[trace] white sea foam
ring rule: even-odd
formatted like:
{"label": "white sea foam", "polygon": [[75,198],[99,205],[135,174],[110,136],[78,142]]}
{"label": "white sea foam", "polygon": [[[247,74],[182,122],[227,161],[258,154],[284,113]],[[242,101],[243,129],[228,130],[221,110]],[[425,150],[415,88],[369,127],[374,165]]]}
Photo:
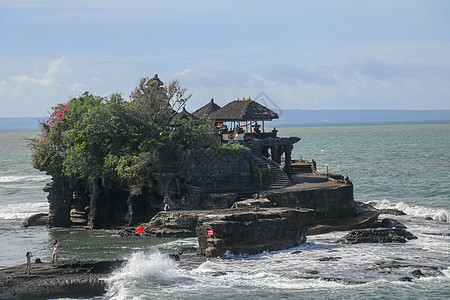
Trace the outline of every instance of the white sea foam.
{"label": "white sea foam", "polygon": [[52,177],[45,175],[23,175],[21,176],[0,176],[0,183],[22,183],[39,182],[43,182],[48,180]]}
{"label": "white sea foam", "polygon": [[135,297],[135,290],[139,288],[141,285],[149,288],[152,286],[157,287],[173,284],[184,279],[177,267],[177,263],[166,255],[156,251],[150,252],[145,252],[141,251],[133,254],[129,259],[125,266],[111,275],[107,280],[109,284],[108,297],[112,299],[131,299]]}
{"label": "white sea foam", "polygon": [[48,211],[48,202],[42,202],[34,203],[28,202],[26,203],[15,204],[11,204],[3,205],[0,209],[0,219],[7,220],[14,220],[23,219],[28,217],[33,214],[37,213],[46,212]]}
{"label": "white sea foam", "polygon": [[450,222],[450,211],[443,209],[437,209],[420,206],[410,205],[403,202],[393,203],[385,199],[381,200],[367,201],[377,209],[397,209],[402,211],[406,213],[407,215],[412,216],[419,217],[423,218],[430,217],[434,220],[444,222]]}

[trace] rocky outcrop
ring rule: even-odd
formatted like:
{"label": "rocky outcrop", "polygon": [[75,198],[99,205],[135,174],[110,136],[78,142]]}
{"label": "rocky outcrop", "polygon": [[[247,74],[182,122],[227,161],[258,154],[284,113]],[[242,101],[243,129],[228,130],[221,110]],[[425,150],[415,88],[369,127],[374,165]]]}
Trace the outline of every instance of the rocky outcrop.
{"label": "rocky outcrop", "polygon": [[389,228],[406,229],[407,227],[402,223],[396,220],[388,218],[384,218],[384,219],[378,221],[373,227]]}
{"label": "rocky outcrop", "polygon": [[398,209],[392,208],[394,209],[385,208],[384,208],[380,209],[380,210],[382,214],[399,215],[406,215],[406,213]]}
{"label": "rocky outcrop", "polygon": [[125,260],[110,260],[96,261],[91,260],[87,261],[67,261],[54,264],[48,263],[32,264],[31,275],[24,274],[25,266],[16,266],[0,270],[0,299],[40,299],[74,297],[88,297],[99,296],[105,293],[106,289],[106,284],[102,279],[104,275],[109,273],[123,264]]}
{"label": "rocky outcrop", "polygon": [[[378,220],[378,216],[380,215],[380,211],[376,209],[369,205],[359,202],[355,202],[357,212],[355,216],[339,219],[323,219],[319,221],[313,221],[313,225],[307,230],[307,235],[321,234],[334,231],[348,231],[354,229],[359,229],[377,227],[385,227],[386,223],[381,224]],[[316,224],[321,222],[320,221],[327,223],[325,224]]]}
{"label": "rocky outcrop", "polygon": [[39,214],[35,214],[27,218],[23,221],[22,227],[37,226],[43,226],[47,225],[48,219],[48,213],[37,213]]}
{"label": "rocky outcrop", "polygon": [[254,207],[263,208],[267,208],[274,207],[274,203],[269,200],[266,198],[258,198],[254,199],[248,199],[240,201],[235,202],[232,206],[231,208],[256,208]]}
{"label": "rocky outcrop", "polygon": [[62,178],[58,177],[54,177],[52,182],[46,184],[46,185],[43,189],[44,191],[49,193],[47,197],[49,203],[48,224],[51,227],[70,227],[71,224],[70,219],[70,211],[72,203],[73,196],[73,192],[69,185],[67,181]]}
{"label": "rocky outcrop", "polygon": [[338,220],[355,216],[357,211],[353,195],[353,186],[346,184],[330,184],[326,186],[322,186],[318,185],[313,187],[308,187],[302,188],[294,186],[284,189],[276,191],[267,192],[265,196],[279,207],[307,208],[316,210],[316,215],[315,222],[319,224],[324,221],[333,219]]}
{"label": "rocky outcrop", "polygon": [[281,208],[254,208],[252,209],[231,209],[211,212],[199,216],[198,223],[196,229],[199,245],[199,254],[209,257],[216,257],[224,255],[225,253],[236,254],[254,254],[266,251],[274,251],[294,247],[306,241],[305,233],[313,218],[314,214],[314,210],[303,209]]}
{"label": "rocky outcrop", "polygon": [[180,238],[185,237],[195,237],[196,235],[195,229],[197,226],[197,221],[199,216],[206,211],[161,211],[153,217],[147,225],[144,224],[144,233],[152,236],[161,237],[176,237]]}
{"label": "rocky outcrop", "polygon": [[418,238],[412,234],[404,229],[388,228],[370,228],[368,229],[356,229],[351,231],[345,236],[337,241],[337,243],[344,244],[367,243],[405,243],[409,240]]}

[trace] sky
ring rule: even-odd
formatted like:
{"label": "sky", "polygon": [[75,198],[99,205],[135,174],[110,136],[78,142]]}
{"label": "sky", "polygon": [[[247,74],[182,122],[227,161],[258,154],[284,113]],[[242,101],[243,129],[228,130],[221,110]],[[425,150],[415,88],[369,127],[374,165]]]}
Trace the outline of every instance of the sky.
{"label": "sky", "polygon": [[99,96],[106,96],[119,91],[126,99],[142,77],[157,74],[164,83],[176,79],[193,95],[186,106],[192,112],[214,98],[217,104],[223,105],[238,98],[251,97],[274,109],[450,109],[450,0],[376,0],[346,0],[165,1],[33,0],[0,0],[0,117],[45,116],[55,104],[64,102],[87,91]]}

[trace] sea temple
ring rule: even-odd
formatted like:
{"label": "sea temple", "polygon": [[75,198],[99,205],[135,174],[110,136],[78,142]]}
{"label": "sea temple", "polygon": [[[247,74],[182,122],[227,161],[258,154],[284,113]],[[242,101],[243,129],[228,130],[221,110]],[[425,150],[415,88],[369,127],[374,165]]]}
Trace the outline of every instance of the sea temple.
{"label": "sea temple", "polygon": [[162,237],[198,237],[199,246],[198,253],[207,257],[217,257],[229,252],[235,254],[279,250],[296,246],[306,241],[306,235],[336,230],[346,230],[371,226],[376,220],[379,212],[355,203],[353,196],[353,185],[348,179],[339,174],[328,173],[324,174],[318,173],[314,161],[294,160],[292,154],[293,145],[301,141],[300,137],[280,137],[276,129],[269,122],[278,118],[278,114],[261,104],[249,98],[233,100],[221,108],[212,98],[208,103],[191,114],[183,108],[181,112],[173,114],[167,125],[167,130],[174,130],[185,120],[208,120],[213,127],[217,138],[222,145],[218,148],[197,149],[188,153],[180,160],[168,155],[161,157],[161,168],[152,175],[152,189],[139,195],[132,194],[112,182],[69,180],[55,176],[43,189],[48,192],[49,214],[44,216],[34,216],[25,221],[25,225],[42,222],[52,227],[82,227],[90,229],[111,228],[121,229],[123,234],[134,233],[134,228],[142,226],[142,235]]}

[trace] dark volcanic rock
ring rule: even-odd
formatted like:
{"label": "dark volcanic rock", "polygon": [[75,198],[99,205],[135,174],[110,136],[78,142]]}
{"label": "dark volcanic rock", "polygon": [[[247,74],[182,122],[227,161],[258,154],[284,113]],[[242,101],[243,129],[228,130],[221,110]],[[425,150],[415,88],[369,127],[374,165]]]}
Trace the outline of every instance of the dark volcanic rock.
{"label": "dark volcanic rock", "polygon": [[123,264],[124,260],[107,260],[99,261],[89,260],[87,261],[65,261],[54,264],[46,263],[32,264],[31,275],[24,275],[25,265],[18,266],[7,268],[0,270],[0,299],[42,299],[66,297],[86,297],[99,296],[105,293],[106,289],[105,283],[101,278]]}
{"label": "dark volcanic rock", "polygon": [[34,214],[24,220],[22,225],[23,227],[36,226],[43,226],[47,225],[48,219],[48,214],[46,213],[36,213],[38,214]]}
{"label": "dark volcanic rock", "polygon": [[272,207],[275,205],[271,201],[266,198],[258,198],[256,199],[247,199],[242,201],[238,201],[233,204],[232,207],[233,208],[244,208],[259,207],[263,207],[267,208]]}
{"label": "dark volcanic rock", "polygon": [[405,215],[407,214],[402,211],[398,209],[393,209],[383,208],[385,209],[380,209],[381,213],[383,214],[400,215]]}
{"label": "dark volcanic rock", "polygon": [[337,243],[345,244],[366,243],[405,243],[409,240],[418,238],[414,236],[414,235],[407,231],[402,229],[386,228],[370,228],[368,229],[356,229],[351,231],[344,237],[338,240],[337,239]]}
{"label": "dark volcanic rock", "polygon": [[161,237],[195,237],[196,235],[195,229],[197,225],[197,220],[200,215],[206,211],[184,211],[180,210],[178,211],[161,211],[151,219],[147,226],[144,226],[144,232],[152,236]]}
{"label": "dark volcanic rock", "polygon": [[374,227],[389,228],[393,228],[404,229],[408,228],[405,225],[398,221],[393,219],[387,218],[385,218],[378,222]]}
{"label": "dark volcanic rock", "polygon": [[355,216],[339,219],[334,220],[334,221],[330,219],[326,220],[326,224],[314,224],[317,223],[313,221],[313,225],[307,230],[307,235],[312,235],[325,233],[335,231],[346,231],[354,229],[359,229],[366,228],[377,227],[378,222],[377,222],[380,211],[369,205],[359,202],[355,202],[357,210],[357,214]]}
{"label": "dark volcanic rock", "polygon": [[318,261],[336,261],[342,259],[341,257],[321,257],[323,258],[319,258]]}
{"label": "dark volcanic rock", "polygon": [[276,208],[264,209],[253,208],[255,209],[233,209],[211,212],[199,217],[196,230],[199,244],[199,253],[207,257],[215,257],[224,255],[227,252],[231,254],[253,254],[260,253],[264,251],[274,251],[298,246],[306,240],[305,233],[314,216],[314,211],[307,209]]}

